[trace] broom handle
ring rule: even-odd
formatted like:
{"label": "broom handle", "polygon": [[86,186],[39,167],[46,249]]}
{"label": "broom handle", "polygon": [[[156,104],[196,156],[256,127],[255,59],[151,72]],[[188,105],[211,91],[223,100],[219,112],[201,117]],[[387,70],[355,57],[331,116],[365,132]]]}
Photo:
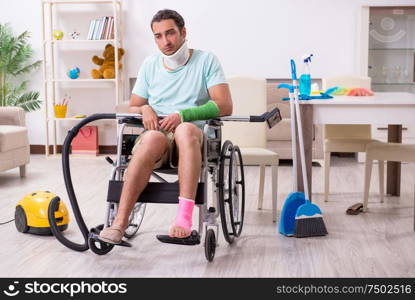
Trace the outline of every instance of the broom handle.
{"label": "broom handle", "polygon": [[309,191],[308,184],[307,171],[305,161],[305,156],[304,143],[302,127],[301,115],[299,102],[298,87],[299,86],[295,85],[294,97],[295,101],[295,107],[297,123],[297,127],[299,135],[299,139],[300,153],[302,172],[304,189],[305,193],[306,199],[309,200]]}
{"label": "broom handle", "polygon": [[291,130],[292,150],[293,172],[293,191],[299,191],[299,188],[297,178],[297,147],[296,120],[294,102],[294,93],[289,92],[290,104],[290,108],[291,126]]}
{"label": "broom handle", "polygon": [[289,89],[290,104],[291,124],[291,130],[292,150],[293,172],[293,190],[297,192],[299,191],[297,176],[297,168],[298,164],[297,151],[297,136],[295,111],[295,107],[294,103],[295,99],[295,93],[297,90],[297,81],[296,66],[295,61],[291,58],[290,63],[291,69],[292,89]]}

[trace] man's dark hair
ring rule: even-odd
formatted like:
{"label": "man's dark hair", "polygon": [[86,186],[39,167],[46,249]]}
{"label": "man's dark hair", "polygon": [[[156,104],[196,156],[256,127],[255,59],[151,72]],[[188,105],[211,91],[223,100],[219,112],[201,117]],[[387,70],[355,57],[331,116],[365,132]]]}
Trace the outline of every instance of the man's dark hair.
{"label": "man's dark hair", "polygon": [[151,29],[154,27],[152,27],[154,22],[159,22],[163,20],[173,19],[180,31],[184,27],[185,23],[183,17],[177,12],[173,10],[165,9],[157,12],[153,17],[151,23]]}

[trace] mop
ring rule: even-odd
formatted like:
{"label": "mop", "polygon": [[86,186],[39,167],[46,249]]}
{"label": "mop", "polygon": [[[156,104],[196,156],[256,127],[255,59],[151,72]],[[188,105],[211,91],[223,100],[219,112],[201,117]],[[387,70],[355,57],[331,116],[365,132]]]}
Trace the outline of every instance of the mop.
{"label": "mop", "polygon": [[[305,155],[303,134],[299,99],[298,87],[296,77],[296,69],[294,60],[291,60],[291,68],[294,90],[294,106],[291,107],[294,108],[296,117],[299,142],[302,174],[305,196],[305,203],[298,207],[295,217],[295,236],[298,238],[302,237],[323,236],[328,234],[320,208],[316,205],[311,203],[309,196],[309,190],[305,160]],[[296,134],[292,139],[296,142]]]}
{"label": "mop", "polygon": [[292,186],[293,192],[289,194],[285,201],[283,206],[278,229],[280,234],[287,236],[295,236],[295,219],[296,213],[298,208],[305,203],[305,198],[304,193],[298,191],[299,189],[297,179],[297,167],[296,130],[296,121],[294,102],[294,97],[295,87],[297,83],[295,69],[292,75],[293,85],[286,84],[282,84],[278,85],[278,88],[287,88],[289,92],[290,106],[291,133],[292,139],[292,151],[293,171],[292,176],[293,188]]}

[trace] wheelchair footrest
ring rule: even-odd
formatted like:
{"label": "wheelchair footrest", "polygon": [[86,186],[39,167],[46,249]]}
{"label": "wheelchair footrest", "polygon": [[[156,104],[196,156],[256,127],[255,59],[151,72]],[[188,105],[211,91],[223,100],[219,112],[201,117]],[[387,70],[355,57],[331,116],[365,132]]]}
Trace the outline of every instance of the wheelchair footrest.
{"label": "wheelchair footrest", "polygon": [[158,235],[156,236],[159,241],[165,243],[175,244],[182,245],[187,245],[189,246],[196,245],[200,244],[200,237],[199,233],[195,230],[193,230],[190,236],[185,238],[179,238],[171,237],[168,235]]}
{"label": "wheelchair footrest", "polygon": [[111,244],[111,245],[127,247],[132,247],[132,245],[128,242],[127,241],[121,240],[121,242],[116,244],[112,243],[110,243],[103,241],[99,238],[99,234],[92,232],[89,233],[89,238],[97,242]]}

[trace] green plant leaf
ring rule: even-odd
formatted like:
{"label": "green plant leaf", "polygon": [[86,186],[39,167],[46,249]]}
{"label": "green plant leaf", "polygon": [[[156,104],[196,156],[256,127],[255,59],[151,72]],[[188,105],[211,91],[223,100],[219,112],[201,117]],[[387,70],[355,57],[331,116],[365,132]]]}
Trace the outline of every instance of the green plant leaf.
{"label": "green plant leaf", "polygon": [[42,101],[38,98],[40,94],[38,93],[40,92],[35,92],[31,91],[24,94],[17,98],[13,106],[17,106],[22,108],[27,112],[34,111],[40,108],[41,106]]}
{"label": "green plant leaf", "polygon": [[23,81],[19,86],[15,87],[10,90],[7,90],[7,96],[6,96],[8,100],[8,105],[13,106],[17,105],[16,104],[17,99],[22,95],[27,88],[28,81]]}
{"label": "green plant leaf", "polygon": [[35,62],[22,68],[19,70],[14,72],[13,75],[16,76],[23,74],[28,73],[38,68],[40,65],[42,61],[40,60],[39,60]]}
{"label": "green plant leaf", "polygon": [[26,92],[28,81],[20,80],[20,76],[28,74],[36,70],[40,66],[41,61],[30,62],[33,53],[33,49],[28,41],[30,37],[30,33],[26,30],[19,35],[15,36],[9,23],[3,24],[0,23],[0,106],[10,105],[13,106],[20,106],[26,111],[31,111],[39,109],[42,101],[38,99],[39,95],[39,92],[35,91]]}

